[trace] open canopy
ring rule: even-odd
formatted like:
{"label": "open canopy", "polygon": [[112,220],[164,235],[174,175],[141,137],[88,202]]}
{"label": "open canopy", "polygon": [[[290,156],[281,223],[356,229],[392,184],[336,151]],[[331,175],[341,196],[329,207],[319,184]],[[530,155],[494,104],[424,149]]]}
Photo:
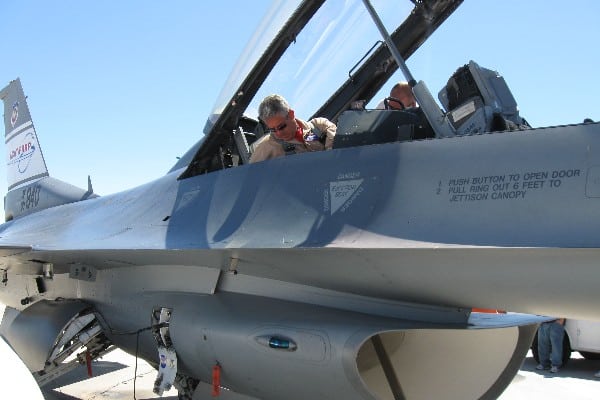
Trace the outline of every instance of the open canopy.
{"label": "open canopy", "polygon": [[[398,67],[362,0],[296,1],[276,2],[259,25],[227,81],[205,126],[205,137],[181,178],[185,178],[222,168],[221,164],[215,160],[231,140],[234,130],[241,126],[250,130],[256,125],[258,104],[268,94],[277,93],[286,97],[298,115],[307,118],[314,116],[325,117],[333,121],[357,99],[369,101],[396,71]],[[402,1],[374,1],[373,6],[403,58],[407,59],[458,6],[463,0],[406,0]]]}

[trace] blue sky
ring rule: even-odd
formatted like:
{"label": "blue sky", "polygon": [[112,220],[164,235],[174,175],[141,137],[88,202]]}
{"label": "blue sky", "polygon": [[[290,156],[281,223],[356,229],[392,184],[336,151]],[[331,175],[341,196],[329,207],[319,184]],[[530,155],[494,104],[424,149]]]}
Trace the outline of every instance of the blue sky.
{"label": "blue sky", "polygon": [[[260,0],[224,2],[191,1],[61,1],[7,0],[2,2],[0,32],[5,41],[0,73],[0,88],[16,77],[21,78],[44,155],[51,175],[84,188],[89,174],[97,194],[108,194],[144,183],[164,174],[189,147],[201,137],[205,121],[231,69],[271,1]],[[423,79],[435,96],[456,69],[471,60],[502,73],[516,99],[522,115],[535,127],[580,122],[587,117],[600,121],[597,96],[600,92],[600,80],[597,76],[600,2],[592,0],[567,2],[555,0],[467,0],[407,63],[417,81]],[[0,174],[6,175],[2,162]],[[2,184],[0,195],[6,193]]]}

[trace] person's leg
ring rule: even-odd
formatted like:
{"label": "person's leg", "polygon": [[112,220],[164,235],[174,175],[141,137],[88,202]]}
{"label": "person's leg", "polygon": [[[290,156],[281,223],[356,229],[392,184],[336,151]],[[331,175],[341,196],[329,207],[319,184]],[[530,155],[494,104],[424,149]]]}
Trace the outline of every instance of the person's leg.
{"label": "person's leg", "polygon": [[549,328],[550,324],[544,323],[539,326],[538,332],[538,352],[539,362],[538,369],[549,368],[550,366],[550,343]]}
{"label": "person's leg", "polygon": [[558,323],[559,322],[555,322],[549,325],[549,333],[551,345],[551,365],[558,368],[562,366],[563,340],[564,336],[564,326]]}

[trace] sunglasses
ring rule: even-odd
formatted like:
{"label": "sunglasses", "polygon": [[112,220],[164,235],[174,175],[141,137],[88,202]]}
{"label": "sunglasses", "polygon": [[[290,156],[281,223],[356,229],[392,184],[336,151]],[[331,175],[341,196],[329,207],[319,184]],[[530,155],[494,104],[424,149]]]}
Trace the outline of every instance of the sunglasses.
{"label": "sunglasses", "polygon": [[281,124],[274,128],[270,129],[271,131],[275,132],[284,130],[287,126],[287,123],[285,122]]}
{"label": "sunglasses", "polygon": [[276,127],[275,128],[271,128],[267,129],[267,132],[270,133],[276,133],[276,132],[284,130],[287,126],[287,122],[283,122]]}

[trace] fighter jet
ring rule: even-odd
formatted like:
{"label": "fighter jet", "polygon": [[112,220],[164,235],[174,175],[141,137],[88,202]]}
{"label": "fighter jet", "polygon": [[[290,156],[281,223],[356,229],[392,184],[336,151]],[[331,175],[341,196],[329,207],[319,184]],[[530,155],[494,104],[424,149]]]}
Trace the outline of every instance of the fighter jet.
{"label": "fighter jet", "polygon": [[[116,346],[147,361],[157,369],[154,391],[158,394],[175,385],[181,398],[270,399],[328,399],[497,398],[516,375],[543,315],[598,319],[597,302],[600,213],[600,125],[592,122],[534,129],[521,117],[514,97],[500,73],[466,59],[434,98],[425,83],[414,78],[404,61],[459,7],[461,0],[394,1],[375,9],[368,0],[277,2],[260,26],[207,119],[204,135],[163,177],[121,193],[98,197],[91,188],[77,188],[49,176],[19,80],[13,80],[0,94],[4,103],[9,189],[5,201],[6,222],[0,226],[0,300],[7,305],[0,332],[42,386],[78,363],[88,364]],[[255,113],[264,95],[276,92],[282,81],[298,83],[285,94],[300,114],[326,117],[338,125],[332,150],[294,154],[249,164],[256,140],[270,133]],[[365,107],[399,68],[415,94],[419,106],[398,110]],[[474,307],[511,311],[497,314],[472,312]]]}

